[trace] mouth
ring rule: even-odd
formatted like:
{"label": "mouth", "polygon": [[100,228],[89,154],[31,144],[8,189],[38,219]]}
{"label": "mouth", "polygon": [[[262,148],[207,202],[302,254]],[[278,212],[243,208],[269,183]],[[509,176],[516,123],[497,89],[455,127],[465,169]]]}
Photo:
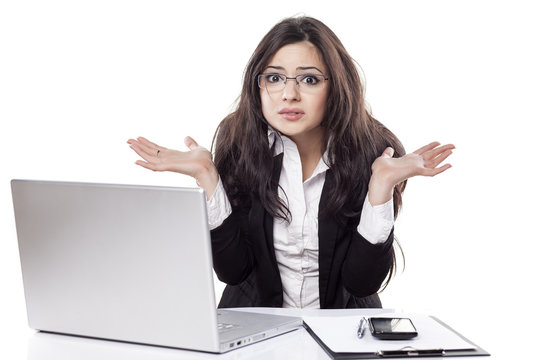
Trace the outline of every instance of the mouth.
{"label": "mouth", "polygon": [[287,109],[287,108],[279,111],[279,115],[283,118],[287,120],[297,120],[301,118],[305,113],[300,109]]}

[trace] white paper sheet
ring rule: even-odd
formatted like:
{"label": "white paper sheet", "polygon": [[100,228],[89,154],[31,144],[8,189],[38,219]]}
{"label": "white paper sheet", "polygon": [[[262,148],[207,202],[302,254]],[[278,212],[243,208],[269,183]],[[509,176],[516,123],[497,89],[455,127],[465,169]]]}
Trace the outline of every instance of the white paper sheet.
{"label": "white paper sheet", "polygon": [[333,352],[368,352],[372,353],[380,351],[396,350],[400,350],[406,347],[411,347],[418,350],[428,350],[441,349],[446,350],[475,349],[475,346],[464,340],[458,335],[427,315],[421,315],[392,313],[383,315],[376,317],[402,317],[411,319],[417,330],[418,336],[410,340],[380,340],[372,336],[368,325],[362,338],[357,338],[357,331],[361,316],[303,317],[304,321]]}

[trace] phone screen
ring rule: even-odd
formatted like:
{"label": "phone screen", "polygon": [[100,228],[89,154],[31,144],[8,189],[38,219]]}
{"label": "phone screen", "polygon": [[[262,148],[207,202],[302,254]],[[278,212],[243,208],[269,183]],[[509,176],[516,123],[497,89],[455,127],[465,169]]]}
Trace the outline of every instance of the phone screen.
{"label": "phone screen", "polygon": [[369,319],[372,335],[384,339],[409,339],[413,337],[417,336],[417,332],[411,320],[407,318],[371,318]]}

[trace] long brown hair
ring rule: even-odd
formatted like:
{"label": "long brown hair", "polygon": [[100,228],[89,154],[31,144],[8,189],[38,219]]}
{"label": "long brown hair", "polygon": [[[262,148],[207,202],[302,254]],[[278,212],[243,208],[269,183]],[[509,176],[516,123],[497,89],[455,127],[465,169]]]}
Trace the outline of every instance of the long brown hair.
{"label": "long brown hair", "polygon": [[[289,213],[287,205],[280,201],[276,190],[278,185],[272,182],[272,171],[274,164],[273,149],[269,148],[267,131],[269,125],[263,116],[259,89],[257,79],[277,51],[285,45],[308,41],[317,48],[328,70],[329,86],[325,117],[321,125],[325,130],[327,148],[329,165],[335,185],[320,216],[333,216],[342,223],[347,223],[353,218],[359,216],[370,178],[372,162],[389,146],[394,148],[396,157],[404,156],[405,150],[397,137],[371,115],[365,104],[363,86],[356,64],[333,31],[320,21],[310,17],[295,17],[284,19],[273,27],[263,38],[252,55],[245,69],[242,90],[235,110],[221,122],[214,137],[215,153],[215,163],[232,206],[246,206],[250,195],[258,198],[268,213],[275,217],[286,219]],[[402,204],[402,193],[405,187],[405,182],[394,188],[394,217],[396,217]],[[390,279],[395,267],[395,257],[390,273]]]}

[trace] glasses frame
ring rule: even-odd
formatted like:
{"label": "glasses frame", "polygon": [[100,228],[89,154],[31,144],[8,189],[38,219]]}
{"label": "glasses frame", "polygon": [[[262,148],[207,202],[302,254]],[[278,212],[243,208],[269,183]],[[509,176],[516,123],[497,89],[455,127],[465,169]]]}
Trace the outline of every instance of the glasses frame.
{"label": "glasses frame", "polygon": [[[275,92],[284,90],[286,86],[288,80],[292,80],[294,79],[296,83],[296,86],[300,89],[309,89],[301,87],[298,78],[304,76],[322,76],[323,80],[323,84],[330,79],[330,78],[323,74],[300,74],[293,77],[289,77],[284,74],[278,73],[268,73],[266,74],[262,73],[264,74],[259,74],[257,77],[257,81],[258,87],[262,89],[266,89],[268,91],[273,91]],[[263,86],[261,83],[261,78],[266,75],[276,75],[280,76],[280,78],[284,77],[284,79],[281,83],[282,87],[278,89],[274,89],[270,90],[267,86]],[[324,87],[324,85],[321,89],[321,91]]]}

